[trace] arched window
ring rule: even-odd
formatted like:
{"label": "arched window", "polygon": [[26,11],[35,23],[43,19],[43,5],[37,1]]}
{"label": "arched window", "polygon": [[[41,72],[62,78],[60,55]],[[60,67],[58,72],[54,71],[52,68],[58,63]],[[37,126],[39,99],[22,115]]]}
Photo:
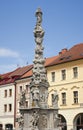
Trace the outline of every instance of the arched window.
{"label": "arched window", "polygon": [[3,130],[3,126],[4,125],[0,124],[0,130]]}
{"label": "arched window", "polygon": [[67,130],[67,123],[65,117],[63,115],[59,114],[58,116],[60,119],[59,127],[61,127],[61,130]]}
{"label": "arched window", "polygon": [[74,129],[77,130],[83,130],[83,113],[81,113],[77,115],[76,116],[74,119]]}

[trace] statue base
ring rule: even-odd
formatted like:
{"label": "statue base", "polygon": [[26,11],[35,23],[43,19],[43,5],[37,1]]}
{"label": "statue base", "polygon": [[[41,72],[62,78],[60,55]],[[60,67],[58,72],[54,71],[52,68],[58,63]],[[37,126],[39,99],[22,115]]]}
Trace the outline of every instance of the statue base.
{"label": "statue base", "polygon": [[[59,119],[57,115],[58,115],[58,109],[54,109],[50,108],[46,109],[40,108],[33,108],[29,109],[23,108],[25,109],[21,108],[20,111],[24,116],[24,123],[23,130],[59,130],[58,123],[59,125]],[[21,128],[20,130],[22,130]]]}

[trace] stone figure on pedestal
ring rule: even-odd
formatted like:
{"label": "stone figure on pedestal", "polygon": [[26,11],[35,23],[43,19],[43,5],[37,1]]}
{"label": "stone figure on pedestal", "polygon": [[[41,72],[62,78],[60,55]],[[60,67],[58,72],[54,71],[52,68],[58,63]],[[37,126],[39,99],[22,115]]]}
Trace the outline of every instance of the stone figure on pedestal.
{"label": "stone figure on pedestal", "polygon": [[32,95],[32,100],[33,106],[38,107],[39,97],[39,89],[37,88],[35,88],[31,91]]}
{"label": "stone figure on pedestal", "polygon": [[36,44],[35,53],[33,64],[33,71],[32,79],[29,86],[30,90],[30,107],[28,108],[25,107],[26,96],[24,95],[27,93],[22,92],[20,100],[20,112],[23,113],[23,119],[21,118],[20,117],[19,126],[21,126],[21,130],[23,129],[24,130],[59,130],[58,127],[58,97],[57,93],[54,94],[52,99],[52,103],[53,107],[51,109],[48,105],[48,90],[49,84],[47,80],[45,65],[45,58],[43,58],[43,53],[44,47],[42,45],[44,35],[44,31],[41,25],[42,23],[42,14],[43,14],[40,8],[38,8],[36,12],[37,21],[36,24],[34,31],[34,35]]}
{"label": "stone figure on pedestal", "polygon": [[52,106],[54,107],[58,107],[58,100],[59,100],[57,92],[55,91],[52,95]]}
{"label": "stone figure on pedestal", "polygon": [[38,128],[38,126],[39,116],[37,111],[34,111],[32,115],[31,122],[32,126],[31,124],[32,130],[37,130]]}
{"label": "stone figure on pedestal", "polygon": [[19,101],[21,108],[23,106],[24,108],[26,99],[25,93],[26,95],[25,91],[26,90],[22,91],[21,95],[20,96],[20,103]]}
{"label": "stone figure on pedestal", "polygon": [[24,118],[22,114],[21,114],[19,118],[18,119],[19,126],[20,130],[23,130],[24,124]]}

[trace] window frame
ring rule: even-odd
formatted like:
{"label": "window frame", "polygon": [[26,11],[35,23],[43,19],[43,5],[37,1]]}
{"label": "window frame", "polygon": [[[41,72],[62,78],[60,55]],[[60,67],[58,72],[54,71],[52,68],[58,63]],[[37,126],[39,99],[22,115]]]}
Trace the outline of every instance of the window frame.
{"label": "window frame", "polygon": [[21,85],[19,88],[19,92],[21,93],[23,88]]}
{"label": "window frame", "polygon": [[12,110],[12,104],[9,104],[9,112],[13,111]]}
{"label": "window frame", "polygon": [[61,93],[62,105],[66,105],[66,92],[63,92]]}
{"label": "window frame", "polygon": [[73,91],[73,102],[74,104],[78,104],[78,91]]}
{"label": "window frame", "polygon": [[4,112],[7,112],[7,104],[4,104]]}
{"label": "window frame", "polygon": [[55,82],[55,71],[51,72],[51,81],[54,82]]}
{"label": "window frame", "polygon": [[[73,78],[78,78],[78,67],[76,66],[77,67],[73,67]],[[75,71],[75,69],[76,69],[76,70]]]}
{"label": "window frame", "polygon": [[66,69],[62,69],[61,72],[61,74],[62,80],[66,80]]}
{"label": "window frame", "polygon": [[4,92],[4,96],[6,99],[7,95],[7,89],[5,89]]}
{"label": "window frame", "polygon": [[28,92],[29,86],[27,83],[26,88],[26,92]]}
{"label": "window frame", "polygon": [[12,97],[12,89],[9,89],[9,97]]}

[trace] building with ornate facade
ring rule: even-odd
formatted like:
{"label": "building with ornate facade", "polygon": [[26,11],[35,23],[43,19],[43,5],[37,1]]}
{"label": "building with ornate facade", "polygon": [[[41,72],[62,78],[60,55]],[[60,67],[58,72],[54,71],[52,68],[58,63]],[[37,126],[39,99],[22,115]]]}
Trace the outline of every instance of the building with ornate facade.
{"label": "building with ornate facade", "polygon": [[16,106],[17,108],[17,103],[18,99],[17,101],[19,94],[17,92],[17,85],[16,80],[18,79],[24,74],[32,68],[32,65],[28,65],[30,66],[26,66],[21,68],[21,67],[16,69],[16,70],[13,71],[5,74],[0,75],[0,130],[5,129],[15,129],[16,127],[16,119],[17,111],[15,110],[17,110]]}
{"label": "building with ornate facade", "polygon": [[[49,98],[48,103],[51,108],[53,107],[52,101],[54,96],[54,94],[57,90],[58,94],[58,101],[60,122],[60,128],[63,130],[76,130],[83,129],[83,83],[83,43],[82,43],[74,46],[68,50],[66,49],[62,49],[62,51],[56,56],[50,58],[46,58],[45,65],[47,71],[47,75],[48,81],[50,85],[49,90]],[[12,72],[10,72],[6,74],[0,75],[0,129],[4,128],[2,129],[9,128],[7,129],[13,128],[13,129],[18,127],[18,123],[16,122],[16,118],[19,117],[19,106],[20,94],[22,91],[26,91],[26,102],[25,107],[29,107],[30,103],[29,102],[29,86],[28,88],[32,75],[32,71],[33,65],[27,65],[29,66],[19,68]]]}
{"label": "building with ornate facade", "polygon": [[47,70],[47,74],[48,80],[50,84],[49,91],[49,104],[52,108],[52,100],[54,91],[57,91],[59,96],[59,102],[58,100],[59,110],[59,115],[61,119],[62,125],[63,130],[69,130],[73,129],[74,130],[78,130],[83,129],[83,94],[83,44],[78,44],[67,50],[68,49],[63,49],[59,54],[56,60],[55,60],[50,64],[48,65]]}

